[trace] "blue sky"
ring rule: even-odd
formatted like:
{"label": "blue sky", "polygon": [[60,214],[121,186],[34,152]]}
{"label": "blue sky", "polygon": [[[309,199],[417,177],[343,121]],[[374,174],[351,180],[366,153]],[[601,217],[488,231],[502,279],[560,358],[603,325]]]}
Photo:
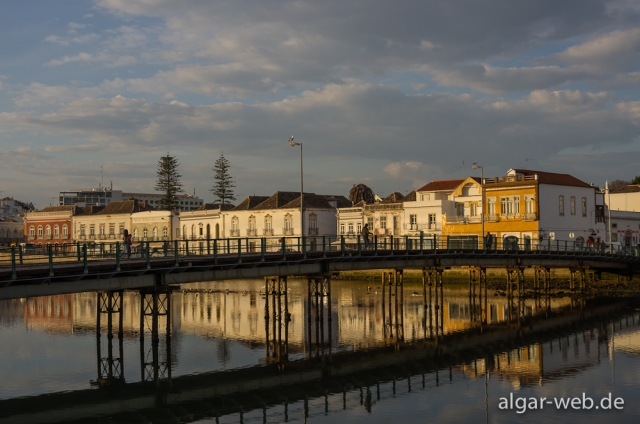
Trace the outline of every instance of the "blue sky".
{"label": "blue sky", "polygon": [[489,175],[501,175],[514,166],[569,173],[602,186],[605,179],[630,179],[640,172],[640,69],[640,3],[634,0],[498,1],[298,1],[101,0],[29,1],[5,0],[0,7],[0,149],[5,167],[0,168],[0,192],[44,207],[60,190],[97,185],[101,180],[100,166],[104,165],[104,182],[127,191],[153,191],[157,159],[168,151],[178,157],[185,187],[210,201],[214,161],[222,151],[231,162],[238,197],[299,189],[298,151],[286,145],[291,134],[304,144],[305,191],[346,195],[353,184],[366,183],[381,195],[410,191],[433,179],[458,178],[472,173],[470,163],[478,161]]}

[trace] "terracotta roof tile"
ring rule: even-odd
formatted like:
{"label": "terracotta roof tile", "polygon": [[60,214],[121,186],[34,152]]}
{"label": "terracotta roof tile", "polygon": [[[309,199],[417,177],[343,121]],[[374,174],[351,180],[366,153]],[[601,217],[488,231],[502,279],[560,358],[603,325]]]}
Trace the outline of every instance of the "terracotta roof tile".
{"label": "terracotta roof tile", "polygon": [[235,208],[235,205],[227,203],[223,204],[219,203],[206,203],[195,210],[197,211],[212,210],[216,210],[219,209],[222,211],[230,210]]}
{"label": "terracotta roof tile", "polygon": [[136,200],[124,200],[122,201],[118,201],[112,202],[97,213],[101,215],[112,214],[127,214],[146,211],[151,211],[156,209],[145,202],[143,202]]}
{"label": "terracotta roof tile", "polygon": [[255,207],[269,198],[268,196],[249,196],[239,204],[230,210],[247,210],[254,209]]}
{"label": "terracotta roof tile", "polygon": [[64,206],[48,206],[42,209],[41,212],[52,212],[67,211],[71,210],[75,212],[76,206],[74,205],[68,205]]}
{"label": "terracotta roof tile", "polygon": [[436,180],[432,181],[426,185],[415,191],[421,192],[426,191],[444,191],[453,190],[463,182],[466,181],[463,179],[456,179],[452,180]]}
{"label": "terracotta roof tile", "polygon": [[405,202],[412,201],[416,201],[416,190],[412,191],[405,196],[404,195],[404,200]]}
{"label": "terracotta roof tile", "polygon": [[346,207],[350,207],[352,206],[352,202],[347,197],[339,195],[322,195],[328,202],[335,201],[338,208]]}
{"label": "terracotta roof tile", "polygon": [[585,187],[594,188],[589,184],[584,182],[569,174],[563,174],[540,171],[519,169],[514,169],[512,170],[518,174],[529,175],[536,175],[537,173],[539,183],[545,184],[570,186]]}
{"label": "terracotta roof tile", "polygon": [[[300,196],[300,192],[288,192],[278,191],[264,201],[252,209],[276,209],[282,207],[287,204],[291,202]],[[309,193],[305,193],[305,197],[306,195]]]}

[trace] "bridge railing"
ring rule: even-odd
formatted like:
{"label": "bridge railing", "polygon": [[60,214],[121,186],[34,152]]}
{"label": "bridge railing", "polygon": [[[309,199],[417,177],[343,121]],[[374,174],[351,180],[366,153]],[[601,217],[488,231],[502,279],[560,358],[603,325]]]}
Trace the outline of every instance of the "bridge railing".
{"label": "bridge railing", "polygon": [[186,257],[211,256],[214,262],[224,258],[225,263],[250,257],[265,259],[275,257],[285,259],[291,254],[313,255],[370,255],[378,252],[416,254],[426,251],[462,251],[484,253],[497,252],[506,253],[520,251],[542,252],[547,254],[566,253],[582,255],[613,255],[639,257],[639,249],[602,243],[589,245],[576,240],[545,240],[520,242],[507,238],[489,244],[475,236],[409,236],[377,235],[366,239],[360,235],[338,235],[333,236],[238,238],[219,239],[143,240],[133,243],[129,250],[120,242],[102,243],[78,242],[61,245],[46,245],[42,246],[26,245],[0,248],[0,267],[12,268],[14,278],[18,267],[39,264],[48,264],[52,275],[55,267],[74,262],[84,262],[86,271],[88,261],[115,261],[118,270],[123,260],[144,260],[149,268],[153,258],[170,258],[177,264],[180,259]]}

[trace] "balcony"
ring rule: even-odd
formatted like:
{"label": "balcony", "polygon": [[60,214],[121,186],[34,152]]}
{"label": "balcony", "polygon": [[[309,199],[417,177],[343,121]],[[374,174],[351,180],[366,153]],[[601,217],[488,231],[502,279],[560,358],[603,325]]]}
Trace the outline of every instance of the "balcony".
{"label": "balcony", "polygon": [[294,234],[294,229],[292,228],[285,228],[287,227],[283,228],[283,235],[288,236],[293,236]]}
{"label": "balcony", "polygon": [[50,234],[46,234],[44,238],[47,240],[51,240],[52,239],[52,235]]}
{"label": "balcony", "polygon": [[263,229],[263,236],[273,236],[273,229],[271,228],[267,228]]}
{"label": "balcony", "polygon": [[308,230],[308,234],[311,235],[317,236],[319,233],[319,232],[318,228],[309,228]]}
{"label": "balcony", "polygon": [[485,222],[498,222],[500,221],[500,217],[497,215],[485,215]]}
{"label": "balcony", "polygon": [[522,220],[525,221],[533,221],[537,220],[537,214],[535,213],[526,213],[522,215]]}
{"label": "balcony", "polygon": [[85,234],[81,234],[78,236],[78,240],[82,240],[83,241],[87,239],[86,235]]}
{"label": "balcony", "polygon": [[35,235],[29,235],[28,238],[28,240],[33,241],[31,240],[35,240],[36,236],[35,238]]}
{"label": "balcony", "polygon": [[257,235],[257,230],[254,228],[251,228],[247,229],[247,236],[250,237],[256,237]]}
{"label": "balcony", "polygon": [[481,223],[481,217],[477,216],[451,216],[446,219],[447,224],[472,224]]}
{"label": "balcony", "polygon": [[230,236],[233,237],[239,237],[240,235],[240,230],[238,229],[231,229],[230,232]]}
{"label": "balcony", "polygon": [[69,239],[69,235],[67,234],[62,234],[60,237],[60,239],[65,240]]}

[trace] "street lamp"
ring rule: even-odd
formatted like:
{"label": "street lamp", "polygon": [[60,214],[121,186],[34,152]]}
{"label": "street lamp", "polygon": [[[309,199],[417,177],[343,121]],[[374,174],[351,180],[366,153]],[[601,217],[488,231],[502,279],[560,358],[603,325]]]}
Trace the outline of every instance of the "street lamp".
{"label": "street lamp", "polygon": [[484,215],[485,209],[484,211],[485,206],[484,201],[484,193],[483,186],[484,182],[483,175],[483,166],[478,165],[475,160],[472,165],[472,169],[481,169],[481,209],[482,207],[481,214],[481,235],[482,245],[483,251],[486,247],[484,232]]}
{"label": "street lamp", "polygon": [[294,142],[294,136],[292,135],[289,140],[289,145],[293,147],[300,146],[300,211],[301,215],[300,219],[301,233],[301,237],[305,236],[304,235],[304,230],[303,197],[303,164],[302,147],[302,143]]}

